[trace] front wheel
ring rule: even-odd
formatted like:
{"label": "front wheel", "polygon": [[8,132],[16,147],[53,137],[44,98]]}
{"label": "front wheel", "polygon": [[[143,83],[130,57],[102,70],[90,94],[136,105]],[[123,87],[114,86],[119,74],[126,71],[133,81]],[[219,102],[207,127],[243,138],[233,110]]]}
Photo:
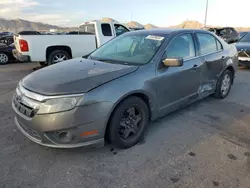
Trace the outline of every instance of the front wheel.
{"label": "front wheel", "polygon": [[233,80],[233,75],[231,71],[227,70],[220,76],[220,77],[217,83],[216,90],[214,94],[215,97],[218,98],[223,99],[227,97],[230,91]]}
{"label": "front wheel", "polygon": [[145,102],[141,99],[137,97],[130,97],[121,102],[115,110],[110,120],[108,127],[108,137],[112,144],[118,148],[122,148],[123,149],[128,148],[133,146],[139,142],[143,136],[146,128],[148,124],[149,116],[149,110]]}

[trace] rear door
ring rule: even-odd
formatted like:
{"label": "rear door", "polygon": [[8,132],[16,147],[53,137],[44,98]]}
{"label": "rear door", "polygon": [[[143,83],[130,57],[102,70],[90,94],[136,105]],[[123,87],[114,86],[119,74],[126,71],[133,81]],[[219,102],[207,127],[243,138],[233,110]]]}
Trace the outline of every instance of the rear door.
{"label": "rear door", "polygon": [[207,33],[201,33],[197,32],[196,34],[196,38],[198,42],[199,50],[199,54],[203,63],[203,65],[201,69],[202,81],[201,85],[202,89],[203,92],[207,91],[208,92],[212,90],[215,87],[217,79],[219,78],[221,71],[223,68],[223,64],[227,59],[226,54],[224,54],[223,47],[220,41],[215,37],[211,34]]}

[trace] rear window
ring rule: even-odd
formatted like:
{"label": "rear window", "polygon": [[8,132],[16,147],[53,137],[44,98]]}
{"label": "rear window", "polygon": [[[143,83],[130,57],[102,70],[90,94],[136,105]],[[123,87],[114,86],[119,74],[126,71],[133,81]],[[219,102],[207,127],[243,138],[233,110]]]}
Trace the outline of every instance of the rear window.
{"label": "rear window", "polygon": [[217,44],[218,46],[216,39],[212,35],[203,33],[197,33],[197,35],[200,45],[200,51],[201,55],[212,53],[217,51]]}
{"label": "rear window", "polygon": [[80,28],[79,32],[80,31],[82,33],[90,34],[94,34],[94,36],[96,32],[95,31],[95,25],[93,24],[84,24],[86,25],[81,25]]}

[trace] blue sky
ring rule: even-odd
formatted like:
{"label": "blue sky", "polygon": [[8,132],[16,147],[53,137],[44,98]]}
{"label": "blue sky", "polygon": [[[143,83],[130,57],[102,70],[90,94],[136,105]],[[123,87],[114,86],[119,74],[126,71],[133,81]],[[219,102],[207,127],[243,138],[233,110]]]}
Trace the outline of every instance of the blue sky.
{"label": "blue sky", "polygon": [[[110,17],[120,22],[129,22],[131,19],[139,22],[143,24],[151,23],[160,26],[166,26],[175,25],[187,20],[195,20],[203,23],[204,21],[206,0],[0,0],[0,16],[9,19],[14,19],[19,18],[34,21],[38,21],[63,26],[76,26],[85,21],[95,19],[99,19],[103,17]],[[208,19],[208,24],[215,25],[246,26],[250,26],[250,22],[248,22],[248,15],[250,4],[250,0],[237,0],[237,4],[244,5],[239,8],[241,9],[235,9],[235,0],[209,0]],[[242,16],[246,18],[245,20],[242,20]]]}

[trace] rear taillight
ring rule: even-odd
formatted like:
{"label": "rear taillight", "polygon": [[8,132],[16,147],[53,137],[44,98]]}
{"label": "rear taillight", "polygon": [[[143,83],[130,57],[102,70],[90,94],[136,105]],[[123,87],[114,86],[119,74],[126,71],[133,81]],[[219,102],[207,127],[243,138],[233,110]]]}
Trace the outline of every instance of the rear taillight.
{"label": "rear taillight", "polygon": [[20,39],[19,42],[21,52],[28,52],[29,50],[28,42],[25,40]]}

